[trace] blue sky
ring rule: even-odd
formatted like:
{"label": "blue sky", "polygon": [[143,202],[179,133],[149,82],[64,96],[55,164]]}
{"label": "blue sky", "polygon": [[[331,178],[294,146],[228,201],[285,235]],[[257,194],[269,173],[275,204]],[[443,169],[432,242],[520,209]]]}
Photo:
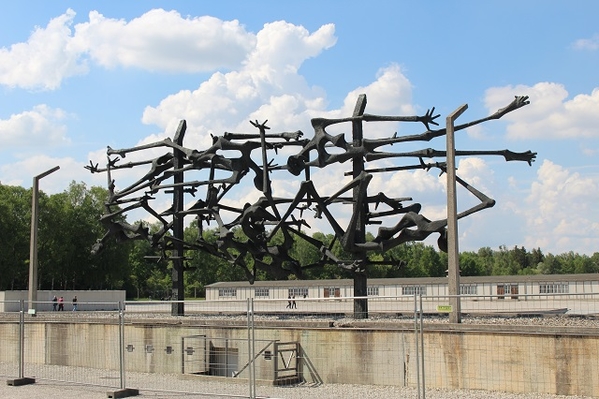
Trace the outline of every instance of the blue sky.
{"label": "blue sky", "polygon": [[[442,126],[447,115],[466,102],[469,107],[457,123],[481,118],[508,104],[517,95],[529,95],[531,104],[502,118],[459,133],[456,140],[457,149],[537,151],[536,163],[505,162],[501,157],[460,157],[457,174],[498,202],[494,207],[460,221],[460,250],[476,250],[481,247],[522,246],[556,254],[571,251],[590,255],[599,249],[599,212],[595,203],[599,197],[599,26],[596,22],[599,6],[595,1],[561,2],[531,1],[370,1],[222,1],[214,2],[178,1],[111,2],[41,1],[3,2],[0,11],[0,183],[30,187],[34,176],[58,164],[62,169],[41,180],[40,189],[48,194],[62,192],[72,180],[105,187],[106,176],[91,175],[84,167],[89,161],[105,163],[106,146],[124,148],[172,137],[179,120],[187,119],[186,147],[207,148],[211,134],[254,131],[247,121],[268,119],[272,131],[301,130],[311,137],[310,117],[348,117],[359,94],[368,94],[367,113],[389,115],[423,114],[435,106]],[[376,176],[370,188],[412,198],[423,205],[422,213],[433,220],[444,216],[445,176],[419,171]],[[312,178],[324,195],[337,191],[345,166],[318,170]],[[368,127],[367,137],[422,133],[421,126],[403,124]],[[273,185],[276,195],[290,195],[299,183],[286,177]],[[259,194],[245,190],[228,198],[233,203],[252,202]],[[463,209],[473,205],[470,195],[459,193],[458,208]],[[444,149],[444,139],[409,147]],[[117,179],[117,186],[135,178],[133,171]],[[313,227],[327,229],[316,220]],[[340,213],[339,220],[347,220],[347,214]]]}

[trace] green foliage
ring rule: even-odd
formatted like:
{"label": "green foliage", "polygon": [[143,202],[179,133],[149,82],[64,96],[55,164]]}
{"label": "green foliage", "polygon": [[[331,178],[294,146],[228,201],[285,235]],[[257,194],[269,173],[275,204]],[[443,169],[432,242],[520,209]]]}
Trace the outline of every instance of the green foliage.
{"label": "green foliage", "polygon": [[0,290],[27,289],[30,234],[31,212],[31,190],[27,190],[21,187],[17,187],[0,185],[0,276]]}
{"label": "green foliage", "polygon": [[[90,249],[94,242],[104,234],[104,230],[100,223],[100,217],[104,211],[103,206],[108,194],[106,190],[98,187],[87,188],[85,184],[72,182],[64,192],[49,197],[40,191],[39,196],[38,247],[38,289],[121,289],[126,281],[129,245],[111,245],[98,257],[91,256]],[[2,249],[0,257],[0,270],[6,278],[0,279],[0,289],[27,289],[29,272],[29,251],[31,220],[31,191],[18,187],[0,185],[0,242]]]}

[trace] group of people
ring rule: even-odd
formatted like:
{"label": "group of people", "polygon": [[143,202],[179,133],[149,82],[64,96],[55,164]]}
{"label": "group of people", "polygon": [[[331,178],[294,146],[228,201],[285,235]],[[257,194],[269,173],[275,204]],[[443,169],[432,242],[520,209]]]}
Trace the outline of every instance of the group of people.
{"label": "group of people", "polygon": [[[64,311],[64,298],[65,297],[61,296],[57,298],[57,296],[53,296],[52,300],[53,306],[53,311]],[[72,309],[73,311],[77,311],[78,305],[77,301],[77,296],[74,296],[72,300]]]}
{"label": "group of people", "polygon": [[[290,294],[288,297],[288,303],[286,307],[287,310],[287,308],[292,309],[297,309],[297,305],[295,299],[295,295],[291,296]],[[306,296],[304,293],[303,298],[306,298],[307,295]]]}
{"label": "group of people", "polygon": [[291,296],[288,296],[288,303],[286,307],[287,308],[292,309],[296,309],[297,307],[297,305],[295,299],[295,295],[293,296],[289,295]]}

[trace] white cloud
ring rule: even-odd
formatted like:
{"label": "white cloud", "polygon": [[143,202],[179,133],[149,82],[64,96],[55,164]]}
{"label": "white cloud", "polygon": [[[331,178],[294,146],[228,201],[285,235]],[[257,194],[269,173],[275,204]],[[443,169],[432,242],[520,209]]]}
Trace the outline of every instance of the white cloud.
{"label": "white cloud", "polygon": [[63,79],[75,75],[86,73],[87,69],[86,62],[80,59],[80,50],[73,46],[70,27],[76,12],[69,9],[66,13],[51,20],[45,28],[37,27],[26,42],[12,45],[9,49],[5,48],[0,48],[0,84],[12,87],[19,87],[27,89],[42,89],[51,90],[59,87]]}
{"label": "white cloud", "polygon": [[193,18],[184,18],[177,12],[154,9],[130,21],[107,18],[95,10],[89,13],[89,22],[77,24],[71,29],[76,13],[70,9],[62,15],[51,20],[45,28],[37,27],[26,42],[14,44],[9,48],[0,48],[0,84],[28,89],[53,90],[59,88],[63,80],[72,76],[87,73],[89,59],[106,68],[131,67],[152,71],[192,73],[211,71],[221,68],[237,68],[255,46],[256,38],[254,34],[247,32],[237,20],[223,21],[213,17],[205,16]]}
{"label": "white cloud", "polygon": [[193,73],[214,70],[218,68],[236,68],[254,45],[255,37],[246,31],[237,20],[225,21],[209,16],[190,18],[183,18],[177,11],[166,11],[162,9],[154,9],[128,22],[122,20],[110,19],[95,11],[89,12],[89,22],[76,24],[74,41],[82,52],[87,52],[94,61],[107,68],[113,68],[118,66],[131,67],[154,71],[181,72]]}
{"label": "white cloud", "polygon": [[336,41],[333,24],[324,25],[311,35],[304,27],[281,21],[265,24],[262,30],[256,36],[256,46],[244,63],[247,71],[252,71],[256,80],[270,82],[275,85],[278,77],[288,75],[296,75],[299,68],[306,59],[317,56],[325,49],[332,47]]}
{"label": "white cloud", "polygon": [[507,105],[504,100],[517,95],[529,95],[531,104],[522,109],[508,114],[501,118],[511,123],[507,126],[507,137],[511,139],[558,139],[599,138],[599,131],[596,127],[599,123],[599,115],[596,111],[599,106],[599,88],[594,89],[590,95],[580,94],[568,100],[568,93],[562,84],[542,82],[531,87],[521,85],[487,89],[485,99],[485,103],[491,113]]}
{"label": "white cloud", "polygon": [[551,252],[558,253],[570,251],[581,253],[588,253],[591,248],[597,248],[599,244],[599,211],[594,205],[599,195],[599,184],[591,178],[582,176],[546,159],[538,170],[537,181],[532,184],[530,194],[526,200],[528,206],[519,213],[526,219],[528,229],[526,241],[526,245],[530,247],[553,248]]}
{"label": "white cloud", "polygon": [[205,147],[209,133],[221,134],[225,131],[254,131],[247,121],[257,119],[261,121],[268,119],[273,130],[306,130],[309,126],[310,114],[315,112],[314,107],[318,107],[318,112],[323,111],[324,102],[321,89],[309,87],[301,75],[296,74],[302,62],[335,44],[334,29],[333,25],[326,25],[311,34],[303,28],[283,22],[276,22],[265,26],[258,34],[255,49],[248,54],[247,60],[240,70],[226,73],[216,72],[194,91],[184,90],[163,99],[157,107],[146,107],[142,120],[145,124],[154,124],[168,131],[174,131],[180,119],[187,119],[190,136],[196,135],[194,144]]}
{"label": "white cloud", "polygon": [[415,111],[412,105],[412,84],[404,74],[400,66],[396,64],[393,64],[381,69],[377,72],[376,80],[369,85],[364,87],[359,87],[349,93],[345,98],[343,110],[349,116],[353,110],[356,99],[362,93],[366,94],[368,99],[367,113],[387,115],[396,115],[407,116],[414,115]]}
{"label": "white cloud", "polygon": [[3,184],[16,186],[31,187],[34,176],[38,175],[59,165],[60,169],[43,178],[40,182],[40,190],[48,194],[54,194],[63,192],[71,181],[86,181],[88,185],[106,186],[106,176],[96,175],[90,179],[89,172],[84,169],[81,163],[70,157],[59,158],[42,155],[33,155],[18,161],[11,164],[5,164],[0,166],[0,180]]}
{"label": "white cloud", "polygon": [[594,51],[599,49],[599,34],[595,34],[590,38],[584,39],[580,39],[576,40],[573,44],[573,47],[578,50],[587,50]]}
{"label": "white cloud", "polygon": [[60,109],[54,109],[43,104],[35,106],[32,110],[12,115],[7,120],[0,120],[0,147],[16,149],[21,148],[45,148],[67,144],[70,142],[66,134],[67,129],[63,122],[67,117],[66,113]]}

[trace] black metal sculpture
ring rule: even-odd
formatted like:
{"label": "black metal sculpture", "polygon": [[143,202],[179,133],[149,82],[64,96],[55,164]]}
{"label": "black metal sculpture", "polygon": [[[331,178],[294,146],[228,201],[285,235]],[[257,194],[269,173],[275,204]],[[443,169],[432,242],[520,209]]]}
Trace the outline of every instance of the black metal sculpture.
{"label": "black metal sculpture", "polygon": [[[113,237],[117,240],[144,239],[160,250],[163,258],[173,260],[173,299],[183,300],[183,268],[184,252],[190,250],[205,251],[243,269],[249,281],[254,282],[257,270],[265,270],[272,278],[283,279],[292,274],[302,279],[304,269],[328,264],[335,264],[352,272],[355,280],[354,296],[366,296],[366,271],[371,263],[366,255],[370,251],[384,251],[406,242],[424,240],[432,234],[439,234],[438,242],[440,250],[447,250],[446,219],[430,220],[421,213],[420,203],[403,204],[411,197],[390,197],[387,193],[367,194],[373,174],[416,169],[445,171],[446,163],[442,161],[428,162],[424,160],[446,157],[446,151],[428,148],[410,152],[394,152],[378,151],[380,147],[409,142],[430,141],[447,133],[445,128],[431,129],[431,125],[438,126],[433,108],[421,116],[386,116],[365,114],[366,96],[361,94],[351,117],[336,119],[315,118],[311,120],[314,131],[312,139],[304,139],[301,131],[268,134],[266,122],[251,121],[258,134],[228,133],[213,138],[212,146],[204,150],[192,149],[182,146],[187,123],[181,121],[174,138],[131,148],[115,150],[108,147],[106,168],[100,168],[92,163],[85,167],[93,173],[107,172],[110,195],[102,221],[107,227],[107,234],[95,244],[93,251],[100,251],[106,240]],[[351,180],[332,195],[321,195],[311,179],[311,168],[324,168],[332,164],[348,162],[352,163]],[[384,121],[421,122],[426,130],[419,134],[373,139],[363,138],[363,123]],[[327,245],[302,231],[302,226],[309,226],[305,216],[310,210],[318,218],[325,217],[344,251],[352,256],[348,259],[338,259]],[[253,186],[263,194],[256,202],[239,207],[225,204],[226,196],[234,186],[240,184],[249,173],[253,178]],[[274,197],[270,174],[284,170],[295,176],[305,175],[294,198]],[[183,219],[191,214],[197,218],[200,232],[213,221],[218,225],[216,242],[204,240],[201,233],[197,242],[185,242],[183,236]],[[321,258],[315,264],[303,265],[290,255],[291,246],[298,238],[320,250]],[[140,207],[162,224],[160,230],[152,234],[142,223],[135,226],[123,222],[125,213]],[[457,150],[456,156],[485,155],[501,155],[508,161],[523,161],[531,165],[537,154],[530,151],[518,153],[507,150],[493,151],[471,151]],[[125,168],[138,168],[143,166],[150,167],[141,178],[117,192],[111,172]],[[494,205],[494,201],[459,177],[455,180],[478,199],[479,203],[459,213],[457,217],[462,218]],[[488,117],[454,127],[456,131],[501,117],[528,104],[528,97],[522,96]],[[158,157],[138,162],[122,163],[127,154],[153,148],[166,148],[167,152]],[[418,161],[407,165],[366,169],[365,164],[378,160],[409,157]],[[341,226],[332,210],[333,204],[351,204],[352,216],[347,226]],[[268,155],[291,146],[301,147],[297,153],[288,157],[286,165],[275,165]],[[154,209],[152,202],[158,192],[173,193],[173,206],[165,210]],[[329,126],[351,122],[353,140],[347,141],[344,134],[332,135],[325,131]],[[185,194],[197,195],[199,188],[205,188],[205,197],[185,208],[183,198]],[[201,180],[185,180],[185,173],[205,171],[209,178]],[[373,241],[366,242],[366,225],[380,225]],[[366,303],[356,301],[355,313],[367,314]],[[281,231],[283,243],[274,244],[272,238]],[[234,232],[239,227],[246,236],[242,239],[236,238]],[[183,314],[182,305],[173,306],[173,314]],[[260,150],[261,165],[251,155]],[[383,221],[391,218],[393,223],[384,225]],[[237,157],[230,157],[231,152],[238,153]],[[226,172],[226,177],[215,177]],[[225,214],[233,216],[226,220]],[[377,210],[382,205],[387,209]]]}

